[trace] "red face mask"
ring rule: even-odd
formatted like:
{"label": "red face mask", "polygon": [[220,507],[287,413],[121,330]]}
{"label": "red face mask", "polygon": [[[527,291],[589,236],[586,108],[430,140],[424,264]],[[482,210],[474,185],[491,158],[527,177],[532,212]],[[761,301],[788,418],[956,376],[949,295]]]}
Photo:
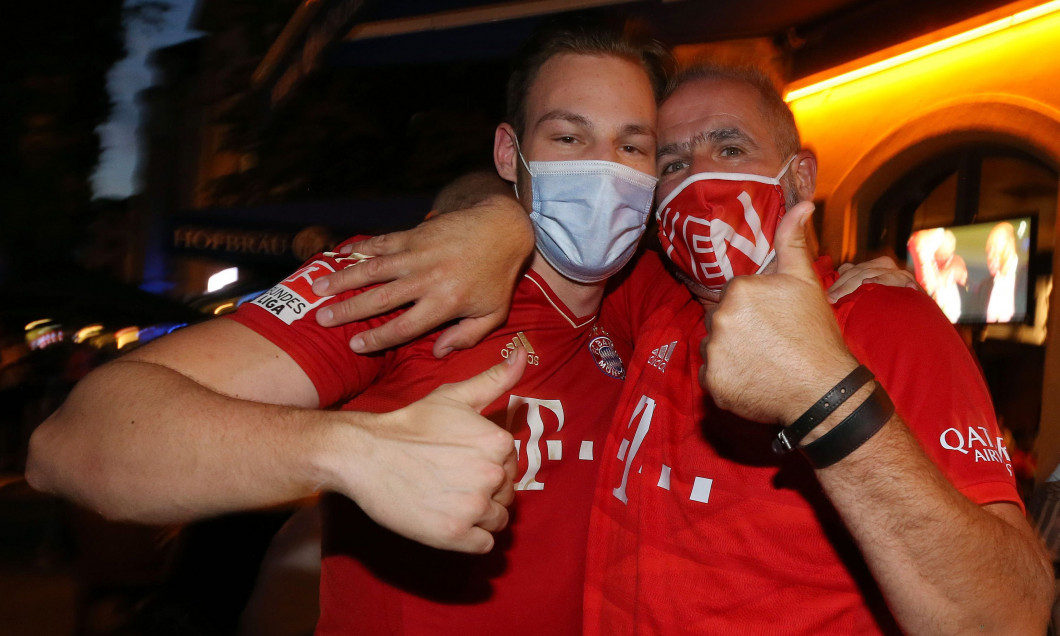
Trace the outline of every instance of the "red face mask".
{"label": "red face mask", "polygon": [[785,201],[780,179],[790,164],[790,159],[776,178],[736,173],[702,173],[693,175],[684,181],[659,204],[656,214],[659,222],[659,237],[666,254],[674,264],[693,280],[710,289],[720,289],[734,276],[759,274],[774,257],[773,242],[776,228],[785,211]]}

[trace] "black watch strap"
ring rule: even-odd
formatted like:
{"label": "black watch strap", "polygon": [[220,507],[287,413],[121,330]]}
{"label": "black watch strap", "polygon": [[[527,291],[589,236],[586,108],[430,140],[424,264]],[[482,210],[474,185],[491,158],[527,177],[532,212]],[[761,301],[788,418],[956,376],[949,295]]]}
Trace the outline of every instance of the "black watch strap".
{"label": "black watch strap", "polygon": [[825,420],[833,411],[875,376],[864,365],[860,365],[830,390],[793,423],[779,432],[772,444],[773,451],[778,454],[784,454],[794,449],[803,438],[815,427]]}
{"label": "black watch strap", "polygon": [[825,468],[843,459],[875,435],[894,414],[894,405],[881,385],[877,384],[873,393],[838,425],[818,439],[800,448],[802,452],[815,468]]}

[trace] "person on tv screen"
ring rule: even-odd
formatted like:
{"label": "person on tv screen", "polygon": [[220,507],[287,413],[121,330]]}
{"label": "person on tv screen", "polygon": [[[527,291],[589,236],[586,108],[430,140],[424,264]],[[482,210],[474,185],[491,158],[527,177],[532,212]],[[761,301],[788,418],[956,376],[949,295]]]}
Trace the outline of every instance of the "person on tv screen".
{"label": "person on tv screen", "polygon": [[988,236],[985,246],[989,276],[977,287],[976,296],[988,323],[1010,322],[1015,318],[1018,310],[1022,315],[1026,302],[1026,268],[1020,268],[1016,231],[1010,222],[1001,222],[994,226]]}
{"label": "person on tv screen", "polygon": [[962,313],[962,298],[967,291],[968,271],[965,261],[956,251],[957,239],[952,231],[944,228],[935,228],[914,233],[909,242],[909,251],[913,256],[917,280],[925,290],[936,302],[951,323],[957,323]]}

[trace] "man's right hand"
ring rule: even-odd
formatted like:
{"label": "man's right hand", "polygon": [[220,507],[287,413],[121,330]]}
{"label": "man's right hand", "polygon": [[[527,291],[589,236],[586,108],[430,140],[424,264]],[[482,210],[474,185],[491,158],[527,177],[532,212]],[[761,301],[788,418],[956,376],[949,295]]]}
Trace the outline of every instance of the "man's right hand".
{"label": "man's right hand", "polygon": [[358,353],[368,353],[405,343],[451,320],[460,320],[438,337],[433,352],[439,359],[455,349],[471,347],[504,322],[509,311],[516,282],[523,271],[534,246],[533,228],[524,209],[508,192],[488,195],[469,207],[432,218],[411,230],[384,235],[346,246],[343,251],[355,251],[373,257],[357,267],[346,268],[316,281],[313,288],[318,295],[331,295],[377,283],[386,283],[317,312],[318,323],[330,327],[379,315],[413,302],[413,307],[387,323],[352,337],[350,347]]}
{"label": "man's right hand", "polygon": [[831,307],[827,302],[806,247],[805,228],[814,207],[808,202],[800,202],[785,214],[776,232],[777,271],[772,274],[736,277],[725,285],[719,305],[707,317],[708,334],[700,346],[704,364],[700,371],[700,382],[718,406],[749,420],[789,425],[821,396],[859,364],[846,347]]}
{"label": "man's right hand", "polygon": [[494,546],[493,534],[508,525],[507,507],[513,501],[516,460],[512,435],[478,413],[515,385],[526,367],[526,355],[512,355],[505,361],[463,382],[443,385],[424,398],[400,410],[365,421],[364,425],[347,428],[362,448],[356,464],[337,458],[337,465],[330,467],[335,483],[324,484],[325,488],[347,493],[373,520],[407,537],[433,547],[471,553],[487,553]]}

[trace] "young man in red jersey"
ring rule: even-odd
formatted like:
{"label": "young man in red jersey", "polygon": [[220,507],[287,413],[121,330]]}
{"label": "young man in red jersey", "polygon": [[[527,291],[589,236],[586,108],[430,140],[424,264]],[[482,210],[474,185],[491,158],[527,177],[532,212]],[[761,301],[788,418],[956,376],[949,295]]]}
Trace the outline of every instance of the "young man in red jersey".
{"label": "young man in red jersey", "polygon": [[[236,313],[154,342],[90,376],[34,437],[30,482],[118,516],[149,520],[181,520],[326,491],[319,633],[580,634],[586,534],[599,457],[630,350],[613,342],[599,310],[606,282],[633,254],[652,204],[654,187],[656,56],[664,52],[603,31],[575,30],[542,35],[531,44],[510,84],[510,120],[496,129],[495,160],[499,175],[515,184],[539,236],[529,271],[519,280],[509,319],[477,346],[439,361],[432,354],[438,333],[375,356],[355,354],[346,345],[352,333],[380,324],[380,318],[334,330],[318,326],[315,312],[348,296],[326,297],[313,294],[311,283],[325,273],[362,266],[359,258],[323,253]],[[460,386],[431,391],[448,380],[466,378],[505,360],[514,361]],[[363,426],[386,442],[356,446]],[[514,470],[504,473],[504,442],[517,453]],[[444,410],[463,413],[468,422],[455,422]],[[347,484],[329,475],[340,470],[350,476]],[[594,192],[572,203],[569,192]],[[337,404],[341,411],[308,411]],[[466,555],[437,548],[490,553]]]}

